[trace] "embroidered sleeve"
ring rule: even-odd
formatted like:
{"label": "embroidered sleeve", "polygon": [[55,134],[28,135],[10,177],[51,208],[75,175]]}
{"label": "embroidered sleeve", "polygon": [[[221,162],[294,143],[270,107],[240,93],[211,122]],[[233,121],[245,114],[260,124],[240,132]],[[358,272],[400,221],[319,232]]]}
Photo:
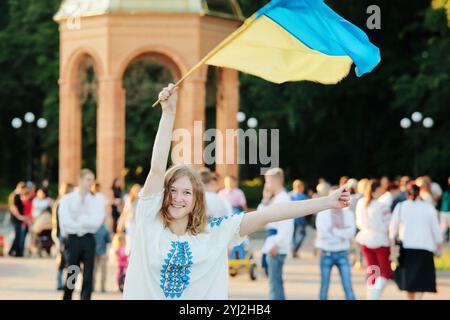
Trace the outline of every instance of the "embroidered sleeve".
{"label": "embroidered sleeve", "polygon": [[219,241],[223,241],[227,247],[236,246],[242,243],[247,237],[240,237],[240,225],[245,212],[241,211],[240,213],[237,213],[230,216],[209,217],[208,224],[214,234],[215,232],[215,238]]}

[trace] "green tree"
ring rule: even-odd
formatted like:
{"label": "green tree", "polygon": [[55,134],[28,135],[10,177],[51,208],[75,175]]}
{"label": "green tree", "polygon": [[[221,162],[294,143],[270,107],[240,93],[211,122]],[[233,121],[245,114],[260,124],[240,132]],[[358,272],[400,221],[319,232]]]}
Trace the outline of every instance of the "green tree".
{"label": "green tree", "polygon": [[[57,102],[50,107],[57,109],[58,50],[58,29],[52,18],[60,3],[60,0],[39,1],[27,0],[8,0],[0,2],[0,102],[1,106],[0,127],[0,135],[2,139],[0,146],[0,152],[2,156],[0,160],[0,184],[12,183],[26,176],[26,146],[25,133],[23,129],[15,130],[11,127],[11,119],[17,116],[22,117],[27,111],[31,111],[38,116],[45,114],[44,107],[52,102]],[[34,155],[38,154],[43,135],[34,137]],[[49,119],[50,126],[42,133],[46,135],[55,124]],[[35,162],[40,161],[35,157]]]}
{"label": "green tree", "polygon": [[[382,61],[373,72],[358,79],[353,72],[337,85],[329,86],[306,82],[289,83],[278,85],[241,73],[241,109],[249,116],[257,116],[260,128],[280,128],[280,166],[285,168],[289,178],[300,177],[313,184],[320,175],[336,183],[338,177],[344,174],[357,177],[404,174],[412,174],[412,142],[399,126],[399,120],[417,110],[435,119],[435,125],[424,138],[419,154],[420,173],[428,173],[442,182],[448,174],[448,164],[450,160],[449,118],[450,91],[449,30],[444,10],[431,10],[429,0],[404,2],[399,0],[350,0],[346,1],[328,0],[327,4],[341,15],[367,32],[371,40],[381,49]],[[58,108],[59,35],[57,24],[52,19],[60,4],[60,0],[37,1],[33,0],[5,0],[0,2],[0,133],[2,138],[0,146],[0,184],[12,185],[26,174],[26,143],[24,130],[13,130],[10,124],[12,118],[31,111],[48,119],[48,128],[35,140],[34,149],[35,169],[39,167],[39,155],[43,150],[48,156],[48,166],[53,181],[57,180],[59,119]],[[127,94],[126,165],[130,170],[128,182],[143,180],[135,171],[140,166],[147,170],[149,155],[156,128],[160,110],[148,108],[159,90],[169,79],[167,72],[159,66],[146,62],[140,62],[129,67],[123,80]],[[95,132],[95,99],[91,94],[83,106],[83,131]],[[366,30],[366,8],[374,3],[381,8],[381,30]],[[207,112],[207,129],[214,124],[214,73],[212,68],[208,75]],[[92,166],[95,159],[95,134],[89,134],[83,143],[86,165]],[[265,4],[267,0],[240,0],[244,15],[249,16]],[[255,166],[242,166],[241,171],[243,178],[251,178],[259,174],[259,168]],[[39,179],[45,172],[38,172],[34,178]]]}

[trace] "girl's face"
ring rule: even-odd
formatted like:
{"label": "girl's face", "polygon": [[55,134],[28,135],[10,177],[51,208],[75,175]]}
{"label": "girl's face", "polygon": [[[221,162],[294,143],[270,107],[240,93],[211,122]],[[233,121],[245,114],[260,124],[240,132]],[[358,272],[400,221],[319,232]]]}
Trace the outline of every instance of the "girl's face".
{"label": "girl's face", "polygon": [[187,217],[192,210],[194,206],[193,186],[189,178],[185,176],[175,181],[170,187],[171,202],[168,208],[168,211],[171,217],[176,220],[182,219]]}

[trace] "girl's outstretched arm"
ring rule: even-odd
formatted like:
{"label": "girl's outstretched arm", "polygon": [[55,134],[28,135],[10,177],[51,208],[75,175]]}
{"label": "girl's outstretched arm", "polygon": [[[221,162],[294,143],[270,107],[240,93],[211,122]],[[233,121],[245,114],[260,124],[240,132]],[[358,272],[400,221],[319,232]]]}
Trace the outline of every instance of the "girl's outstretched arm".
{"label": "girl's outstretched arm", "polygon": [[267,206],[259,210],[245,214],[240,225],[240,235],[243,236],[250,234],[260,229],[268,223],[305,216],[329,209],[334,208],[343,208],[348,206],[350,199],[350,195],[348,191],[344,186],[328,196],[309,200],[295,201],[275,204]]}
{"label": "girl's outstretched arm", "polygon": [[149,173],[142,189],[142,193],[144,196],[160,192],[163,188],[164,184],[164,179],[172,138],[172,134],[175,118],[177,99],[177,88],[172,84],[170,84],[159,93],[159,98],[161,102],[162,110],[162,114],[159,125],[152,152],[150,172]]}

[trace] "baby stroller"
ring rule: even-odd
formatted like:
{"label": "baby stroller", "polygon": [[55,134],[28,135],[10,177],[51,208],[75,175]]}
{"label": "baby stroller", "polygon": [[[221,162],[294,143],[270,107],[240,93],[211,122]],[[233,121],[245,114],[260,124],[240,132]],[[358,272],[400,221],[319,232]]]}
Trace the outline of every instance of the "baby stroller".
{"label": "baby stroller", "polygon": [[42,251],[45,251],[49,257],[51,254],[51,249],[54,243],[52,237],[52,226],[51,215],[48,211],[44,211],[36,220],[33,225],[33,232],[35,236],[34,243],[37,252],[40,258],[42,255]]}
{"label": "baby stroller", "polygon": [[256,273],[257,269],[257,265],[254,259],[252,252],[248,250],[248,243],[245,242],[240,245],[236,246],[229,250],[229,275],[234,277],[240,272],[244,272],[244,273],[248,272],[251,280],[254,281],[257,279]]}
{"label": "baby stroller", "polygon": [[42,258],[42,251],[45,251],[49,257],[51,254],[51,249],[54,243],[53,242],[51,234],[52,230],[50,229],[46,229],[44,230],[43,230],[37,234],[36,235],[36,242],[37,252],[40,258],[41,256]]}

